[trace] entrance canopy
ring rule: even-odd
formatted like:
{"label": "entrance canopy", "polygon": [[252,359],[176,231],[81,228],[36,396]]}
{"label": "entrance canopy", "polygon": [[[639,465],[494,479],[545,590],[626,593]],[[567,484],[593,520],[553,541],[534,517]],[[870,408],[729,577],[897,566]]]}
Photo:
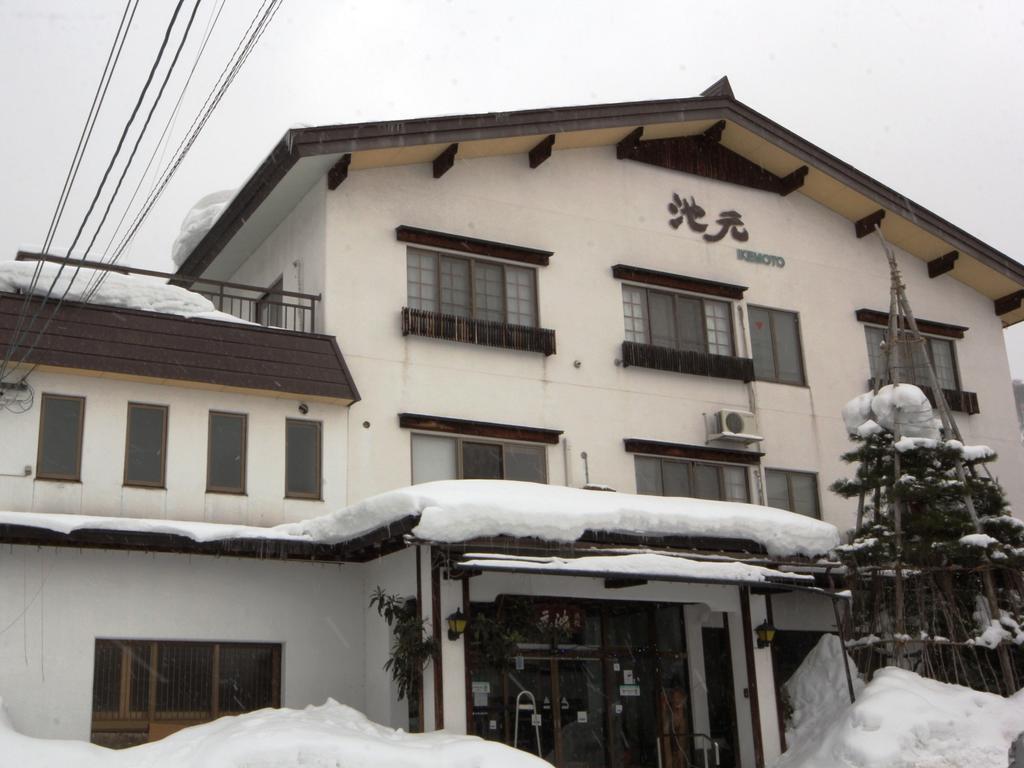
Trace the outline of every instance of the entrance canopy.
{"label": "entrance canopy", "polygon": [[452,565],[453,570],[469,573],[484,572],[524,573],[575,577],[604,578],[608,586],[631,586],[653,581],[657,581],[754,586],[773,591],[812,591],[829,594],[815,586],[814,577],[806,574],[787,573],[762,566],[727,559],[701,560],[672,554],[651,552],[626,554],[588,555],[568,558],[556,557],[538,557],[489,553],[467,553]]}

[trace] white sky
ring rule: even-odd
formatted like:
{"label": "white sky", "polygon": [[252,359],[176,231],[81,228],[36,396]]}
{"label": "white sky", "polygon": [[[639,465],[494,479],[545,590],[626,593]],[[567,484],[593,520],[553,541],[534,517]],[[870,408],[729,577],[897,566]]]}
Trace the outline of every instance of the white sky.
{"label": "white sky", "polygon": [[[1013,257],[1024,260],[1020,210],[1024,153],[1018,140],[1024,117],[1024,3],[927,0],[836,2],[644,2],[521,0],[517,2],[287,0],[123,260],[128,264],[170,270],[170,249],[186,211],[209,191],[240,186],[289,126],[693,96],[727,73],[740,100]],[[125,2],[121,0],[0,0],[0,179],[0,258],[11,258],[20,244],[41,244]],[[174,4],[171,0],[143,0],[55,246],[68,246],[153,59]],[[259,5],[258,0],[227,0],[174,127],[171,145],[176,147]],[[218,0],[202,0],[194,33],[139,153],[138,170],[148,161]],[[1024,326],[1007,332],[1012,374],[1024,378]],[[119,218],[139,176],[130,173],[111,222]]]}

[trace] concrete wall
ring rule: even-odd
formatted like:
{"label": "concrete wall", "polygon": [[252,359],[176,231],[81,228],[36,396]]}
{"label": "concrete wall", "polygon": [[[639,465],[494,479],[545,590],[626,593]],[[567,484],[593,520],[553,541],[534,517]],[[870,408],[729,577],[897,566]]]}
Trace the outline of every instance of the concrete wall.
{"label": "concrete wall", "polygon": [[358,565],[318,565],[215,558],[12,546],[0,550],[0,695],[17,731],[38,737],[89,739],[92,701],[93,656],[96,638],[267,642],[282,643],[282,705],[299,708],[333,698],[359,709],[364,708],[367,683],[364,667],[364,594]]}
{"label": "concrete wall", "polygon": [[[297,411],[300,400],[139,382],[111,378],[38,371],[31,376],[36,398],[32,409],[22,414],[0,411],[0,509],[265,525],[310,518],[345,504],[347,409],[340,406],[311,402],[306,416]],[[42,394],[47,393],[85,397],[81,482],[59,482],[35,479]],[[168,406],[166,489],[126,487],[123,482],[128,401]],[[248,414],[247,491],[246,495],[206,493],[208,411],[221,410]],[[323,421],[323,501],[285,499],[285,421],[288,417]],[[31,476],[22,476],[24,466],[34,467]]]}
{"label": "concrete wall", "polygon": [[[403,411],[561,429],[570,447],[547,450],[551,482],[583,484],[582,450],[589,454],[590,479],[629,492],[635,488],[633,458],[622,450],[626,436],[702,445],[706,438],[704,414],[756,403],[766,467],[818,471],[824,518],[845,528],[853,524],[853,506],[827,492],[827,485],[850,472],[837,458],[849,445],[838,413],[846,400],[864,389],[869,370],[863,325],[853,317],[857,308],[887,309],[889,276],[877,239],[856,240],[851,223],[798,193],[784,197],[614,158],[614,148],[564,150],[533,171],[521,156],[460,160],[441,180],[433,180],[429,164],[357,171],[326,197],[326,330],[337,335],[365,399],[352,408],[353,424],[370,423],[350,432],[350,501],[410,482],[408,433],[398,428],[396,414]],[[808,387],[758,382],[750,390],[739,382],[616,366],[623,335],[621,284],[609,271],[617,262],[749,286],[745,300],[734,305],[739,350],[747,350],[746,304],[786,309],[800,314]],[[403,224],[552,250],[551,265],[538,268],[539,323],[557,331],[558,354],[552,357],[400,335],[399,311],[406,303],[406,246],[395,239],[395,227]],[[978,392],[982,414],[958,417],[967,441],[992,445],[1003,457],[994,468],[1012,498],[1024,502],[1024,476],[1013,471],[1024,458],[1015,422],[1009,374],[1000,325],[989,300],[950,276],[929,280],[924,262],[901,253],[900,261],[918,317],[970,326],[965,339],[956,343],[964,389]],[[741,212],[750,240],[707,243],[685,226],[669,228],[666,206],[673,192],[694,197],[708,212],[709,233],[719,210],[733,209]],[[737,246],[784,257],[783,269],[738,260]]]}

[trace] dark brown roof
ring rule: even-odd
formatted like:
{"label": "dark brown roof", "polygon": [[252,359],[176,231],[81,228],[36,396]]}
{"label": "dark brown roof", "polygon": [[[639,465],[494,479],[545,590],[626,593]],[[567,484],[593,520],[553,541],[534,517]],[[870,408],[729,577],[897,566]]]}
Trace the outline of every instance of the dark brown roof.
{"label": "dark brown roof", "polygon": [[[293,332],[246,324],[184,317],[144,311],[64,302],[26,362],[34,364],[161,380],[165,379],[216,386],[339,401],[349,405],[360,397],[334,336]],[[24,296],[0,292],[0,348],[9,345]],[[55,302],[50,302],[34,328],[41,328]],[[35,308],[42,301],[38,297],[31,300]],[[36,338],[33,331],[28,343]]]}
{"label": "dark brown roof", "polygon": [[801,162],[818,169],[887,210],[907,220],[953,247],[971,254],[992,271],[1024,286],[1024,266],[953,224],[736,100],[727,82],[719,81],[700,97],[467,115],[289,129],[178,270],[178,274],[196,276],[203,273],[284,177],[302,158],[422,145],[436,145],[494,139],[620,128],[626,130],[645,125],[706,120],[727,120],[791,154]]}

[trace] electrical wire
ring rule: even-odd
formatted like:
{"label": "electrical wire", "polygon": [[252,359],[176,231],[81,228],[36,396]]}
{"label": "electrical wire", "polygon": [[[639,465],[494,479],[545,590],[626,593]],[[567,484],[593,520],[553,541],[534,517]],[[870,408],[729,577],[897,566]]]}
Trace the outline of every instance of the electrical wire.
{"label": "electrical wire", "polygon": [[84,259],[74,260],[71,255],[87,224],[113,168],[146,95],[165,52],[173,27],[185,0],[178,0],[157,54],[131,114],[123,129],[113,154],[73,240],[43,299],[21,337],[12,339],[15,351],[31,331],[53,292],[65,268],[72,260],[79,262],[63,294],[26,353],[22,357],[21,363],[26,362],[70,290],[74,281],[81,269]]}
{"label": "electrical wire", "polygon": [[[74,154],[44,240],[42,250],[44,254],[48,253],[79,170],[81,162],[90,141],[94,127],[118,62],[126,39],[138,6],[138,0],[127,0],[120,22],[109,52]],[[43,271],[44,262],[38,261],[36,265],[30,282],[16,320],[12,341],[20,335],[30,305],[30,301]],[[8,364],[15,349],[13,343],[8,346],[0,363],[0,381],[2,381]]]}
{"label": "electrical wire", "polygon": [[[144,203],[129,229],[120,242],[110,260],[111,265],[119,260],[171,180],[251,52],[280,8],[283,0],[265,0],[257,12],[203,105],[193,122],[189,132],[179,145],[174,157],[161,176],[158,184]],[[99,277],[98,284],[102,284],[106,274]]]}

